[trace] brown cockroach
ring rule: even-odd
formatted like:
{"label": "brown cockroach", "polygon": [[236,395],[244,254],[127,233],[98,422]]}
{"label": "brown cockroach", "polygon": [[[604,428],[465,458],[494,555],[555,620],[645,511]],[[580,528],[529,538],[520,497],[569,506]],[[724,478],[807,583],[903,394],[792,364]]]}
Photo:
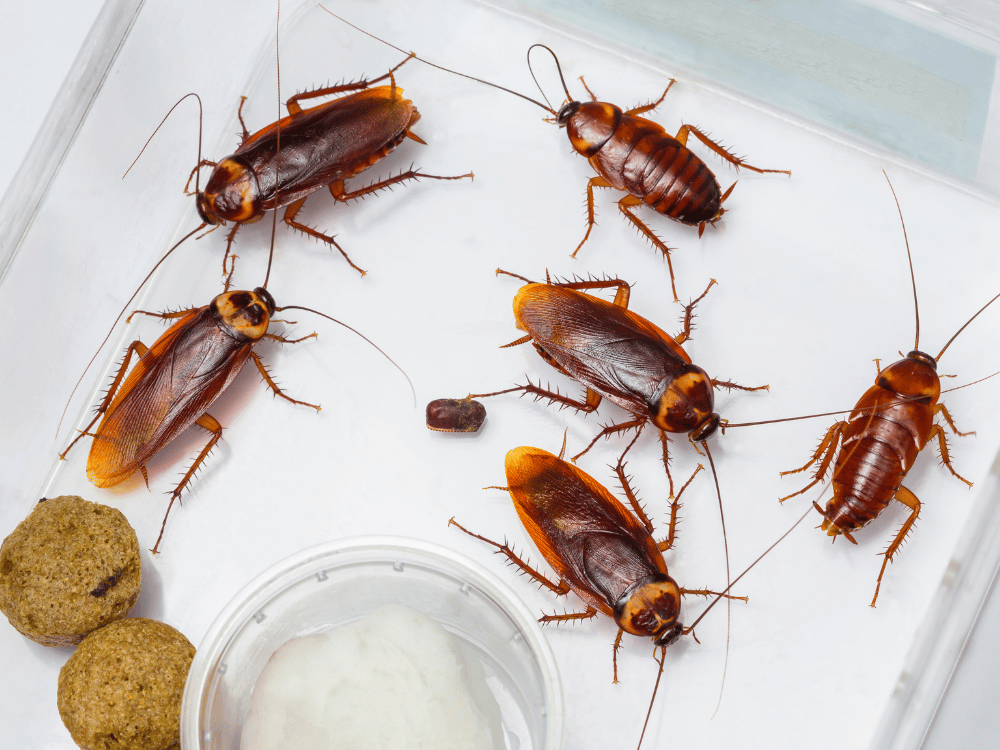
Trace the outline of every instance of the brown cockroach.
{"label": "brown cockroach", "polygon": [[[553,116],[555,123],[566,130],[573,149],[587,160],[598,175],[590,179],[587,189],[587,231],[572,254],[574,258],[588,238],[595,222],[594,188],[612,188],[627,194],[618,201],[619,210],[667,261],[674,299],[678,301],[669,248],[632,209],[644,204],[660,214],[685,224],[699,226],[699,238],[708,224],[715,224],[727,210],[722,207],[736,183],[723,193],[716,177],[704,162],[686,146],[691,134],[736,169],[742,168],[761,173],[782,173],[790,176],[790,170],[762,169],[751,165],[712,139],[696,126],[683,124],[675,136],[670,136],[662,126],[641,116],[661,104],[675,81],[671,80],[658,100],[626,110],[612,104],[598,101],[581,77],[581,81],[591,98],[591,102],[581,103],[570,94],[554,51],[542,44],[536,44],[528,49],[529,69],[531,51],[537,47],[547,50],[555,61],[567,100],[558,110],[524,95],[493,83],[448,69],[413,55],[426,64],[505,91],[535,104]],[[331,13],[341,21],[399,51],[403,50],[367,32]]]}
{"label": "brown cockroach", "polygon": [[[290,402],[320,410],[320,406],[290,398],[277,385],[252,347],[266,339],[291,344],[315,337],[317,333],[291,340],[268,331],[276,312],[295,309],[310,311],[357,332],[331,317],[310,308],[295,306],[277,307],[265,284],[251,291],[225,291],[204,306],[165,313],[138,312],[176,322],[149,348],[137,340],[130,344],[114,378],[92,421],[59,456],[63,459],[79,439],[88,434],[94,438],[87,462],[87,479],[102,489],[118,485],[138,471],[149,486],[146,463],[193,423],[213,434],[172,492],[153,552],[157,551],[170,509],[222,436],[222,425],[207,411],[251,359],[274,394]],[[134,354],[140,358],[129,373],[127,368]],[[100,418],[96,432],[89,432]]]}
{"label": "brown cockroach", "polygon": [[909,515],[885,551],[871,606],[875,606],[882,578],[886,569],[919,516],[921,504],[916,495],[901,485],[917,456],[932,439],[936,438],[942,462],[955,477],[971,487],[971,483],[956,472],[951,463],[944,430],[934,419],[939,413],[957,436],[976,434],[959,432],[944,404],[938,402],[942,391],[936,363],[959,334],[1000,295],[992,299],[958,330],[935,357],[919,350],[919,316],[916,287],[909,247],[906,241],[913,287],[916,330],[914,348],[901,360],[878,370],[875,384],[867,390],[844,421],[838,421],[828,429],[809,461],[798,469],[782,472],[782,476],[804,471],[818,462],[813,480],[799,491],[782,498],[781,502],[805,492],[823,480],[833,462],[832,484],[833,496],[822,509],[814,500],[813,506],[823,517],[821,528],[834,538],[841,535],[856,545],[853,533],[879,516],[894,498],[909,509]]}
{"label": "brown cockroach", "polygon": [[[363,197],[402,182],[419,179],[453,180],[473,177],[472,172],[458,176],[431,175],[412,169],[350,191],[345,182],[382,160],[408,138],[426,145],[411,129],[421,116],[412,101],[402,97],[403,90],[395,84],[394,73],[412,57],[408,57],[379,78],[317,89],[296,94],[285,102],[289,115],[250,135],[241,115],[245,97],[241,99],[238,114],[243,136],[237,151],[217,162],[201,159],[191,173],[185,193],[194,177],[197,212],[206,226],[234,224],[229,233],[223,263],[223,274],[239,226],[259,221],[267,211],[285,208],[281,219],[292,228],[335,247],[362,277],[367,273],[355,264],[334,238],[295,220],[308,196],[326,186],[335,200],[342,203]],[[301,101],[341,94],[346,94],[304,110]],[[203,191],[198,188],[199,170],[206,165],[213,168]],[[372,86],[387,79],[391,85]]]}
{"label": "brown cockroach", "polygon": [[[662,445],[663,463],[670,478],[667,433],[686,434],[692,443],[703,443],[716,433],[722,420],[714,410],[714,387],[749,391],[766,390],[769,386],[747,387],[712,378],[693,362],[682,346],[691,337],[693,310],[716,282],[712,280],[702,295],[684,307],[683,331],[674,337],[627,308],[631,289],[629,283],[615,279],[537,283],[504,271],[497,271],[529,282],[518,291],[513,303],[516,326],[528,334],[505,346],[509,347],[531,342],[543,359],[559,371],[587,387],[583,402],[532,383],[492,393],[470,394],[471,398],[483,398],[518,391],[587,413],[594,412],[605,397],[633,415],[629,421],[604,427],[584,450],[573,457],[574,461],[584,455],[600,438],[634,429],[639,434],[650,423],[658,430]],[[613,304],[580,290],[617,288]]]}
{"label": "brown cockroach", "polygon": [[[540,623],[578,621],[592,618],[601,613],[613,619],[619,628],[613,647],[613,682],[617,682],[617,655],[623,633],[649,638],[662,650],[658,662],[662,674],[666,647],[683,635],[691,634],[711,605],[687,628],[680,623],[681,596],[690,595],[746,600],[740,596],[703,589],[682,589],[670,575],[662,554],[673,547],[681,494],[701,469],[700,465],[672,502],[669,529],[665,541],[657,542],[653,537],[653,527],[631,487],[621,460],[614,469],[635,515],[595,479],[562,458],[566,442],[558,456],[541,449],[524,446],[508,451],[505,461],[507,487],[486,488],[508,490],[519,517],[535,546],[558,577],[557,584],[542,574],[505,543],[501,544],[469,531],[452,518],[448,523],[496,548],[513,566],[558,596],[573,592],[587,604],[585,611],[541,616]],[[752,564],[736,580],[748,572]]]}

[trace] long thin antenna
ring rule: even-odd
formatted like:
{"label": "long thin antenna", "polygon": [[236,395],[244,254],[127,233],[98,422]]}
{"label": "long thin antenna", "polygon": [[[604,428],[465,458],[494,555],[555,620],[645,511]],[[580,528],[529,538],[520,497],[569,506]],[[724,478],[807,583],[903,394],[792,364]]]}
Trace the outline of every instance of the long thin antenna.
{"label": "long thin antenna", "polygon": [[202,103],[199,95],[195,92],[191,92],[182,97],[174,104],[154,131],[147,140],[140,152],[123,175],[122,180],[124,178],[139,159],[153,138],[177,106],[188,97],[193,96],[198,100],[199,110],[198,156],[197,166],[195,171],[196,181],[196,193],[200,192],[199,187],[199,176],[202,159],[202,144],[203,110]]}
{"label": "long thin antenna", "polygon": [[935,359],[938,361],[947,349],[958,336],[970,324],[995,301],[1000,297],[1000,293],[988,302],[965,323],[948,341],[939,353]]}
{"label": "long thin antenna", "polygon": [[733,581],[728,588],[712,601],[702,614],[696,619],[694,623],[684,629],[684,634],[691,633],[698,624],[707,614],[729,591],[734,586],[754,567],[794,530],[813,510],[811,506],[784,534],[771,545]]}
{"label": "long thin antenna", "polygon": [[547,50],[552,56],[555,62],[559,76],[565,92],[568,101],[574,101],[574,99],[568,90],[561,68],[558,58],[553,50],[544,44],[537,43],[529,47],[527,54],[528,67],[531,72],[532,77],[544,98],[545,94],[537,80],[530,62],[530,55],[532,50],[537,47]]}
{"label": "long thin antenna", "polygon": [[415,390],[411,380],[406,372],[390,357],[379,347],[373,342],[354,328],[330,316],[313,309],[301,306],[293,305],[275,308],[276,312],[297,309],[310,312],[325,318],[342,326],[353,332],[367,342],[386,358],[388,361],[402,373],[410,386],[414,401],[414,405],[416,405],[416,399]]}
{"label": "long thin antenna", "polygon": [[161,264],[185,241],[208,225],[204,222],[186,235],[167,251],[146,276],[126,303],[114,321],[108,332],[84,370],[74,387],[60,417],[55,437],[58,438],[59,431],[69,405],[75,393],[89,369],[109,339],[116,325],[142,288]]}
{"label": "long thin antenna", "polygon": [[277,91],[277,106],[278,116],[275,123],[276,133],[275,178],[275,209],[273,214],[271,240],[267,269],[262,288],[266,289],[268,283],[272,265],[276,233],[278,200],[280,188],[280,149],[281,129],[280,124],[281,118],[280,65],[280,37],[278,32],[280,24],[280,0],[277,4],[275,49],[276,57]]}
{"label": "long thin antenna", "polygon": [[[727,585],[727,593],[731,587],[730,563],[727,538],[721,493],[718,477],[714,463],[707,441],[701,441],[702,446],[706,452],[714,478],[717,492],[723,534],[725,553]],[[727,631],[726,652],[722,682],[716,708],[712,716],[713,719],[720,707],[728,668],[728,661],[730,645],[731,611],[731,599],[727,598]]]}
{"label": "long thin antenna", "polygon": [[916,328],[914,350],[919,350],[919,313],[917,299],[917,291],[911,253],[901,208],[893,187],[885,171],[886,170],[882,170],[892,192],[897,208],[901,222],[906,246],[912,284],[914,301]]}
{"label": "long thin antenna", "polygon": [[437,69],[504,91],[534,104],[554,115],[556,114],[554,109],[518,92],[488,81],[441,66],[420,57],[364,30],[334,13],[321,4],[319,7],[342,22],[362,33],[404,54],[410,55],[415,59]]}
{"label": "long thin antenna", "polygon": [[[658,661],[659,665],[659,669],[654,688],[638,745],[637,750],[640,748],[648,725],[659,684],[663,674],[666,651],[666,647],[661,645],[661,657]],[[653,660],[656,660],[655,655]]]}

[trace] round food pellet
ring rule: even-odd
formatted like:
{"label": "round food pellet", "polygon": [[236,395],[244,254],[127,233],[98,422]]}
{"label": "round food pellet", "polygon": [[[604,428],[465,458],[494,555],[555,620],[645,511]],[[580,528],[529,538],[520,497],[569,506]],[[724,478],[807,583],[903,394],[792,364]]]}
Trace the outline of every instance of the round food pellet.
{"label": "round food pellet", "polygon": [[77,745],[86,750],[175,750],[180,744],[180,709],[185,680],[195,653],[193,645],[177,630],[161,622],[143,618],[130,618],[117,621],[95,631],[85,638],[60,671],[58,685],[58,707],[61,718]]}
{"label": "round food pellet", "polygon": [[29,516],[0,545],[0,609],[19,632],[43,645],[61,646],[79,643],[88,633],[128,614],[135,603],[141,588],[141,558],[136,534],[120,511],[72,495],[39,501]]}

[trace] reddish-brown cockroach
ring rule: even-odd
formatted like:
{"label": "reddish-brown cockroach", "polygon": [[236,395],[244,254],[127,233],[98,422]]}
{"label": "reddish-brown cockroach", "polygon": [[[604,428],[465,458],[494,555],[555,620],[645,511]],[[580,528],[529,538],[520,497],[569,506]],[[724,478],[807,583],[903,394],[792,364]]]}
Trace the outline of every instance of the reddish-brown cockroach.
{"label": "reddish-brown cockroach", "polygon": [[[752,391],[765,389],[769,386],[747,387],[709,377],[703,369],[694,364],[682,346],[691,336],[694,309],[716,282],[712,280],[702,295],[684,307],[683,331],[674,337],[627,308],[631,287],[620,279],[536,283],[504,271],[498,271],[529,283],[518,291],[513,303],[516,326],[528,334],[505,346],[514,346],[530,342],[547,363],[587,387],[583,402],[532,383],[491,393],[469,395],[473,398],[483,398],[518,391],[587,413],[594,412],[605,397],[632,414],[632,420],[604,427],[584,450],[572,458],[575,462],[603,436],[634,429],[638,434],[626,449],[626,453],[645,426],[651,422],[660,434],[665,469],[669,473],[667,433],[686,434],[692,442],[703,442],[716,433],[722,419],[714,410],[714,387]],[[610,303],[579,290],[617,287],[614,303]]]}
{"label": "reddish-brown cockroach", "polygon": [[[559,110],[499,85],[436,65],[414,55],[420,61],[446,71],[508,92],[535,104],[553,115],[555,123],[564,128],[575,151],[586,158],[597,173],[587,184],[587,231],[572,254],[573,258],[587,240],[595,222],[594,188],[612,188],[627,194],[618,201],[619,209],[636,228],[667,260],[674,298],[678,302],[669,248],[632,209],[643,204],[668,217],[685,224],[699,226],[699,238],[707,224],[715,224],[727,210],[722,207],[736,183],[723,193],[716,177],[703,161],[686,146],[689,135],[693,135],[720,157],[734,166],[761,173],[791,174],[790,170],[763,169],[750,165],[693,125],[682,125],[675,136],[671,136],[657,123],[640,116],[655,109],[665,98],[673,83],[673,78],[657,101],[624,110],[611,103],[600,102],[580,78],[592,101],[581,103],[570,94],[554,51],[545,45],[536,44],[528,49],[529,67],[531,51],[537,47],[547,50],[555,61],[567,100]],[[399,51],[404,50],[360,29],[332,13],[341,21]]]}
{"label": "reddish-brown cockroach", "polygon": [[[366,272],[356,265],[334,238],[295,220],[308,196],[324,187],[341,203],[360,198],[399,183],[420,178],[447,180],[473,178],[473,173],[457,176],[435,176],[411,169],[354,190],[347,190],[346,181],[377,163],[408,138],[426,145],[411,129],[421,116],[411,100],[405,99],[395,81],[394,72],[410,59],[410,55],[384,75],[376,78],[298,93],[285,102],[289,115],[251,135],[242,118],[243,97],[238,112],[242,133],[241,143],[234,153],[217,162],[200,158],[187,183],[186,193],[194,177],[197,212],[206,225],[234,224],[228,235],[223,271],[239,226],[260,220],[267,211],[284,208],[283,221],[290,227],[337,248],[349,264],[364,276]],[[214,167],[202,192],[198,186],[199,171],[205,166]],[[346,94],[304,110],[300,101]],[[387,79],[391,85],[372,86]]]}
{"label": "reddish-brown cockroach", "polygon": [[673,547],[681,494],[702,467],[698,467],[672,502],[669,529],[665,541],[657,542],[653,537],[653,527],[630,485],[621,460],[614,469],[635,516],[600,483],[575,466],[542,449],[524,446],[508,451],[505,461],[507,487],[492,487],[509,492],[521,522],[540,553],[559,578],[555,583],[523,560],[506,542],[501,544],[467,530],[452,518],[448,523],[492,546],[519,570],[560,597],[572,591],[588,605],[584,612],[544,615],[539,620],[544,623],[586,620],[601,613],[613,619],[619,628],[613,647],[613,682],[617,682],[617,655],[623,633],[652,638],[654,645],[662,649],[659,664],[662,673],[666,647],[683,635],[691,634],[708,609],[688,628],[679,623],[682,595],[715,596],[746,601],[746,597],[731,596],[726,592],[681,588],[670,576],[662,554]]}
{"label": "reddish-brown cockroach", "polygon": [[846,420],[837,422],[827,431],[809,461],[801,468],[780,473],[785,475],[804,471],[818,462],[813,481],[797,492],[782,498],[781,502],[803,493],[823,480],[836,454],[832,476],[833,496],[823,509],[814,500],[813,504],[823,517],[822,528],[831,537],[842,535],[856,545],[852,533],[866,525],[883,512],[894,498],[909,509],[909,515],[885,552],[871,606],[875,606],[884,572],[919,516],[921,502],[902,483],[918,455],[932,438],[936,438],[942,461],[953,475],[971,487],[972,483],[962,477],[952,467],[944,431],[934,420],[939,413],[954,433],[960,436],[972,434],[959,432],[944,404],[937,401],[942,393],[936,363],[959,334],[1000,295],[992,299],[961,327],[935,357],[919,350],[919,316],[912,258],[906,241],[913,286],[916,329],[914,348],[903,359],[879,370],[875,384],[865,392]]}
{"label": "reddish-brown cockroach", "polygon": [[[299,222],[295,218],[308,196],[326,186],[336,201],[345,203],[399,183],[420,178],[450,180],[474,177],[472,173],[450,177],[430,175],[411,169],[354,190],[347,190],[345,181],[374,165],[408,138],[426,145],[411,129],[420,116],[412,101],[405,99],[392,74],[411,58],[407,58],[382,77],[295,94],[287,102],[288,116],[250,135],[243,121],[241,100],[239,117],[243,132],[241,144],[233,154],[218,162],[200,161],[193,174],[205,166],[214,167],[203,192],[196,192],[196,207],[203,221],[213,225],[235,222],[227,240],[227,257],[237,230],[243,224],[258,221],[267,211],[284,207],[283,220],[289,227],[336,247],[350,265],[364,276],[366,272],[354,264],[335,239]],[[308,109],[302,109],[300,101],[338,94],[348,94]],[[392,82],[387,86],[371,86],[388,78]],[[278,134],[280,130],[280,166],[278,156]]]}

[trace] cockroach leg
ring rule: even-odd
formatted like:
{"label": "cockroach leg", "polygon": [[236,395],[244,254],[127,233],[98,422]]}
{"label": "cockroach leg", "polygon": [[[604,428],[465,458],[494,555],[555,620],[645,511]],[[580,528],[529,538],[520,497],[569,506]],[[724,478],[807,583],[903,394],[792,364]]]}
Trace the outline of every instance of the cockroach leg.
{"label": "cockroach leg", "polygon": [[346,191],[344,180],[332,182],[329,187],[332,196],[339,202],[347,202],[381,190],[395,184],[410,180],[418,180],[422,178],[441,180],[455,180],[467,178],[474,179],[474,172],[456,176],[439,176],[422,173],[417,170],[410,169],[397,175],[374,182],[367,186],[350,192]]}
{"label": "cockroach leg", "polygon": [[667,536],[664,541],[657,543],[658,549],[662,552],[669,550],[674,544],[678,520],[678,514],[679,510],[682,506],[680,502],[680,497],[690,484],[698,473],[705,468],[700,463],[691,476],[683,486],[671,503],[670,519]]}
{"label": "cockroach leg", "polygon": [[929,433],[928,440],[936,436],[938,440],[939,451],[944,464],[953,475],[971,488],[974,484],[958,474],[954,469],[951,463],[946,441],[946,437],[943,429],[940,425],[935,424]]}
{"label": "cockroach leg", "polygon": [[613,434],[633,429],[642,430],[648,420],[644,417],[640,417],[623,423],[615,424],[606,426],[597,434],[586,448],[571,459],[574,463],[591,449],[601,437],[608,437]]}
{"label": "cockroach leg", "polygon": [[[235,254],[231,255],[231,248],[234,242],[236,234],[241,225],[241,222],[235,222],[232,228],[227,235],[226,248],[222,262],[223,272],[223,276],[227,276],[226,267],[227,259],[230,257],[236,258]],[[229,278],[227,281],[226,291],[228,291]],[[229,276],[231,279],[232,270],[229,270]]]}
{"label": "cockroach leg", "polygon": [[624,630],[619,627],[613,646],[613,684],[618,684],[617,669],[617,654],[621,646],[621,641]]}
{"label": "cockroach leg", "polygon": [[673,337],[680,346],[690,339],[693,326],[694,313],[694,309],[707,295],[712,286],[716,285],[717,281],[713,278],[700,296],[684,306],[684,313],[681,319],[683,324],[682,332]]}
{"label": "cockroach leg", "polygon": [[141,341],[135,340],[130,344],[114,378],[103,400],[95,412],[95,416],[86,427],[69,445],[59,456],[60,460],[64,460],[72,447],[83,437],[90,434],[90,430],[105,412],[111,403],[119,387],[126,372],[133,353],[137,354],[140,358],[149,350]]}
{"label": "cockroach leg", "polygon": [[[940,413],[956,436],[964,437],[976,435],[976,431],[964,432],[960,432],[956,427],[951,416],[944,403],[939,403],[934,410],[934,415]],[[950,377],[945,374],[940,377]]]}
{"label": "cockroach leg", "polygon": [[276,341],[282,344],[292,344],[299,343],[311,338],[318,338],[318,334],[314,332],[310,334],[296,339],[287,339],[279,335],[268,333],[264,334],[264,338]]}
{"label": "cockroach leg", "polygon": [[671,249],[630,209],[634,207],[645,205],[641,199],[631,194],[627,194],[618,201],[619,210],[655,248],[661,252],[667,263],[671,282],[671,287],[675,302],[679,302],[671,258]]}
{"label": "cockroach leg", "polygon": [[[662,461],[669,484],[669,498],[674,498],[674,489],[670,467],[669,444],[670,440],[666,431],[658,428],[657,430],[659,439],[661,443],[662,453]],[[696,444],[692,443],[696,448]]]}
{"label": "cockroach leg", "polygon": [[536,401],[543,398],[548,399],[550,403],[558,403],[585,413],[591,413],[598,408],[602,397],[594,391],[587,389],[585,401],[578,401],[562,394],[557,390],[553,391],[531,384],[529,379],[528,385],[518,386],[492,393],[478,394],[469,394],[467,398],[485,398],[520,391],[524,393],[533,395]]}
{"label": "cockroach leg", "polygon": [[414,57],[412,52],[407,57],[388,72],[372,80],[362,80],[357,82],[322,88],[298,93],[291,97],[285,104],[290,115],[297,114],[303,110],[299,102],[315,98],[366,89],[372,85],[388,78],[394,80],[393,73]]}
{"label": "cockroach leg", "polygon": [[718,592],[705,589],[691,589],[681,588],[680,590],[683,595],[702,596],[707,597],[712,596],[732,600],[748,602],[749,596],[742,596],[732,595],[722,592]]}
{"label": "cockroach leg", "polygon": [[675,79],[671,79],[663,93],[658,100],[642,105],[638,105],[631,109],[625,111],[625,114],[634,116],[643,114],[652,111],[664,101],[670,89],[675,84]]}
{"label": "cockroach leg", "polygon": [[884,558],[877,581],[876,590],[870,605],[874,608],[878,595],[881,581],[887,565],[892,559],[894,555],[911,529],[919,514],[921,506],[919,499],[906,487],[900,486],[893,498],[912,510],[911,512],[892,542],[883,554]]}
{"label": "cockroach leg", "polygon": [[597,615],[597,611],[594,607],[589,607],[583,612],[566,612],[562,614],[544,615],[539,618],[539,622],[546,624],[552,622],[564,622],[584,620],[593,618]]}
{"label": "cockroach leg", "polygon": [[626,282],[620,279],[604,279],[600,280],[596,279],[574,281],[548,282],[553,286],[577,290],[590,289],[605,289],[613,287],[617,288],[616,294],[613,303],[617,306],[627,308],[630,297],[631,286]]}
{"label": "cockroach leg", "polygon": [[587,229],[584,237],[571,255],[574,259],[587,240],[595,223],[594,195],[593,190],[595,187],[602,188],[613,188],[613,185],[605,179],[599,176],[591,178],[588,182],[587,191]]}
{"label": "cockroach leg", "polygon": [[[505,543],[501,545],[489,539],[468,530],[459,524],[455,519],[451,518],[448,524],[456,527],[463,532],[496,548],[497,553],[505,555],[511,563],[531,578],[557,595],[566,595],[570,590],[570,585],[562,579],[558,584],[552,582],[542,574],[533,568],[515,554],[513,550]],[[573,619],[572,617],[544,616],[539,621],[547,621],[547,618],[560,619]],[[589,617],[593,617],[596,611],[591,609]]]}
{"label": "cockroach leg", "polygon": [[166,522],[173,504],[180,496],[184,488],[193,477],[212,449],[222,437],[222,426],[216,419],[206,412],[194,423],[212,433],[212,437],[204,447],[171,494],[171,498],[161,526],[161,530],[151,551],[155,555],[158,551],[158,546],[164,534]]}
{"label": "cockroach leg", "polygon": [[695,126],[683,125],[675,137],[682,145],[686,145],[688,134],[693,134],[705,145],[723,159],[733,165],[736,169],[743,168],[759,173],[781,173],[791,176],[791,170],[764,169],[752,166],[719,144],[712,140]]}
{"label": "cockroach leg", "polygon": [[742,386],[731,381],[725,381],[712,379],[711,384],[715,387],[725,388],[729,390],[735,389],[745,391],[752,391],[769,390],[769,385],[766,384],[761,386],[753,387]]}
{"label": "cockroach leg", "polygon": [[[314,229],[308,226],[295,221],[295,217],[304,204],[306,198],[303,198],[287,206],[283,215],[283,220],[288,226],[314,238],[318,239],[336,248],[352,268],[359,272],[363,278],[368,272],[362,269],[354,263],[343,249],[333,238]],[[333,192],[335,183],[330,184],[331,193]],[[343,180],[338,183],[343,186]]]}
{"label": "cockroach leg", "polygon": [[812,487],[822,481],[836,452],[844,431],[849,424],[844,421],[836,423],[829,428],[810,460],[803,466],[799,468],[780,473],[780,476],[802,472],[806,470],[820,459],[820,464],[814,475],[814,480],[801,490],[779,499],[781,503],[790,498],[802,494]]}
{"label": "cockroach leg", "polygon": [[[255,352],[251,351],[249,355],[256,365],[261,375],[276,396],[280,396],[293,404],[301,405],[313,408],[318,412],[321,410],[321,406],[302,401],[296,400],[286,395],[277,385],[271,377],[260,358]],[[290,340],[285,343],[295,343]],[[307,336],[306,338],[311,338],[311,336]]]}
{"label": "cockroach leg", "polygon": [[126,324],[130,324],[135,314],[141,314],[166,320],[182,318],[199,308],[188,308],[183,310],[160,312],[152,312],[141,310],[134,310],[126,319]]}
{"label": "cockroach leg", "polygon": [[625,464],[620,458],[618,463],[614,470],[619,479],[622,489],[630,503],[635,514],[650,534],[653,532],[653,526],[634,491],[631,487],[629,479],[625,473]]}

